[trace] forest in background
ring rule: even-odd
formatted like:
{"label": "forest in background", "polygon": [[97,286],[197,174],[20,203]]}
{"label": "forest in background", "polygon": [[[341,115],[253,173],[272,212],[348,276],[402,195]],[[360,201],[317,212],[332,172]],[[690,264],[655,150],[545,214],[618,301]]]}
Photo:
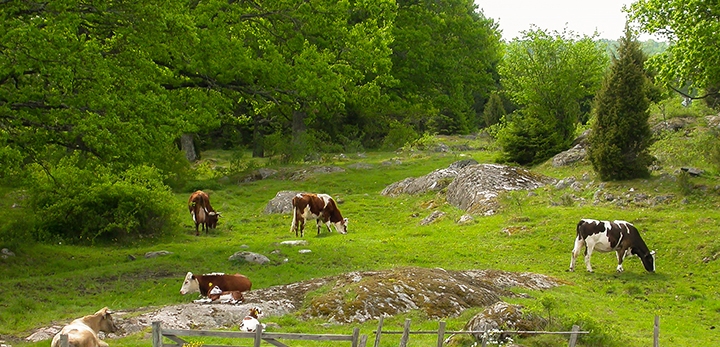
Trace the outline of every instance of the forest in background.
{"label": "forest in background", "polygon": [[[32,231],[19,235],[13,223],[2,228],[3,243],[23,237],[44,241],[67,238],[80,242],[112,240],[165,228],[170,189],[186,189],[191,166],[200,151],[214,148],[251,150],[253,158],[266,157],[283,164],[322,157],[323,153],[353,152],[371,149],[393,150],[431,135],[466,134],[484,131],[500,140],[505,155],[501,160],[522,165],[534,165],[569,147],[576,135],[593,123],[593,102],[615,56],[607,42],[569,32],[551,32],[531,26],[520,40],[502,42],[497,23],[469,0],[427,1],[369,0],[365,1],[287,0],[268,2],[205,1],[147,2],[64,1],[46,2],[8,1],[0,3],[0,159],[5,169],[2,174],[9,191],[19,190],[27,205],[42,217],[19,229]],[[713,40],[714,15],[699,3],[640,1],[629,8],[630,17],[646,32],[667,30],[668,47],[654,41],[644,48],[653,56],[647,64],[646,77],[656,82],[651,101],[658,102],[693,85],[696,95],[713,107],[717,98],[716,54],[700,48]],[[667,16],[672,6],[685,6],[690,19]],[[233,158],[235,169],[251,169],[255,162],[246,158]],[[681,66],[695,66],[686,72]]]}

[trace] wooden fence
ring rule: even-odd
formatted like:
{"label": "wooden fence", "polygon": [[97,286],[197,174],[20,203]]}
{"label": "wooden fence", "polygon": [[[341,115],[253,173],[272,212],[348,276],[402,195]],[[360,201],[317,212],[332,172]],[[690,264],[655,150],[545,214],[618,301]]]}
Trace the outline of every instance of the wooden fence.
{"label": "wooden fence", "polygon": [[428,334],[437,335],[437,346],[442,347],[445,342],[445,335],[474,334],[479,334],[483,335],[481,347],[486,347],[488,342],[492,335],[498,334],[553,334],[570,335],[569,343],[569,347],[575,347],[578,335],[583,334],[588,334],[589,332],[579,330],[579,326],[574,325],[572,331],[568,332],[533,331],[500,330],[484,331],[445,331],[446,323],[443,321],[439,322],[439,327],[437,331],[410,331],[410,319],[406,319],[403,331],[382,331],[383,319],[384,318],[380,317],[377,331],[375,331],[376,337],[374,347],[378,347],[380,342],[380,338],[382,334],[402,334],[399,346],[406,347],[411,334]]}
{"label": "wooden fence", "polygon": [[[184,347],[191,344],[178,336],[233,338],[253,339],[255,347],[259,347],[262,341],[278,347],[287,347],[289,346],[277,340],[329,341],[350,342],[352,347],[366,347],[368,336],[359,334],[359,328],[354,328],[352,335],[320,335],[285,333],[265,333],[260,325],[255,333],[239,332],[191,330],[162,329],[160,322],[152,322],[152,347]],[[374,347],[379,347],[381,336],[385,334],[401,334],[400,347],[406,347],[411,334],[430,334],[437,335],[437,346],[442,347],[445,342],[445,335],[472,334],[483,334],[482,347],[485,347],[491,334],[555,334],[570,335],[568,347],[576,347],[578,335],[590,333],[586,331],[580,331],[578,326],[574,325],[572,331],[568,332],[534,331],[445,331],[445,321],[440,321],[438,331],[410,331],[410,319],[406,319],[403,331],[386,331],[382,330],[384,318],[380,317],[376,332]],[[655,315],[652,347],[659,347],[659,316]],[[61,335],[59,341],[59,347],[69,347],[67,335]],[[202,344],[203,347],[234,347],[223,345],[210,345]],[[175,343],[163,343],[163,337]]]}

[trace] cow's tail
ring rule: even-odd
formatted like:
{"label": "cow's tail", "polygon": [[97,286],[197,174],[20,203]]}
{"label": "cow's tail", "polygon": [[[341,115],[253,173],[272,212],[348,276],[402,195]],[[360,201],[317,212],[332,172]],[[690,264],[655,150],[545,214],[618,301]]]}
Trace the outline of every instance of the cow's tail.
{"label": "cow's tail", "polygon": [[297,224],[297,207],[295,203],[295,199],[293,198],[291,204],[292,202],[292,221],[290,231],[290,233],[296,232],[298,227]]}
{"label": "cow's tail", "polygon": [[581,240],[583,239],[582,235],[581,230],[580,231],[581,226],[585,224],[585,220],[583,220],[581,219],[578,223],[576,229],[576,240]]}

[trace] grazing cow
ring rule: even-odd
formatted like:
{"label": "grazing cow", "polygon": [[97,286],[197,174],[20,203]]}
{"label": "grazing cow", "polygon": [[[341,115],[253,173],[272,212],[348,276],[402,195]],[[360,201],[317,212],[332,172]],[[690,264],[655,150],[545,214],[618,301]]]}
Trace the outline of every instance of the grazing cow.
{"label": "grazing cow", "polygon": [[299,229],[300,233],[300,237],[304,237],[304,226],[306,220],[317,220],[317,231],[319,236],[321,228],[321,220],[326,226],[329,232],[331,232],[330,223],[334,225],[338,233],[343,234],[347,233],[348,218],[343,218],[333,198],[326,194],[315,194],[301,193],[292,198],[293,216],[290,233],[294,231],[297,238]]}
{"label": "grazing cow", "polygon": [[624,271],[622,264],[625,257],[629,255],[637,255],[641,260],[645,269],[649,272],[655,272],[654,251],[650,252],[637,229],[629,222],[617,220],[613,221],[601,221],[589,219],[582,219],[577,225],[577,234],[571,260],[569,271],[574,271],[575,263],[578,256],[584,244],[585,248],[585,261],[588,272],[593,272],[590,260],[593,251],[605,252],[616,251],[618,260],[617,272]]}
{"label": "grazing cow", "polygon": [[243,320],[239,326],[239,330],[243,332],[255,332],[260,325],[264,330],[265,324],[259,322],[258,318],[262,313],[261,309],[258,307],[251,308],[249,313]]}
{"label": "grazing cow", "polygon": [[189,211],[192,215],[196,230],[196,236],[199,236],[199,226],[202,226],[202,229],[208,233],[209,229],[213,229],[216,227],[219,216],[220,218],[220,213],[215,211],[210,204],[208,195],[202,191],[195,191],[189,199],[188,204]]}
{"label": "grazing cow", "polygon": [[[203,296],[210,298],[211,292],[216,286],[221,294],[227,292],[239,292],[232,295],[240,301],[244,300],[242,292],[251,290],[251,281],[246,277],[240,274],[228,275],[220,273],[216,273],[201,275],[194,275],[190,272],[188,272],[180,290],[181,295],[198,292]],[[216,294],[211,294],[215,297]],[[216,299],[220,297],[218,295]]]}
{"label": "grazing cow", "polygon": [[111,314],[113,313],[106,307],[93,314],[85,316],[74,320],[55,335],[51,343],[51,347],[59,347],[60,335],[67,335],[68,339],[69,345],[75,347],[89,347],[108,346],[108,344],[98,338],[98,331],[111,332],[115,332],[118,330],[114,323]]}

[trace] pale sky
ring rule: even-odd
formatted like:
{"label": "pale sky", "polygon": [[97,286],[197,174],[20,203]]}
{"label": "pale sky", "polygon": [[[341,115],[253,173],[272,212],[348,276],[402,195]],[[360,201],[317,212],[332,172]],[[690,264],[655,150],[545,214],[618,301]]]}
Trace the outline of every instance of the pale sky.
{"label": "pale sky", "polygon": [[[519,32],[531,29],[531,24],[535,24],[539,29],[562,32],[566,28],[580,35],[591,35],[597,30],[601,38],[616,40],[623,36],[626,19],[626,13],[622,11],[623,6],[636,2],[631,0],[489,0],[473,0],[487,18],[492,18],[498,23],[504,40],[508,41],[522,36]],[[661,42],[660,38],[642,34],[639,38],[642,42],[650,38]]]}

